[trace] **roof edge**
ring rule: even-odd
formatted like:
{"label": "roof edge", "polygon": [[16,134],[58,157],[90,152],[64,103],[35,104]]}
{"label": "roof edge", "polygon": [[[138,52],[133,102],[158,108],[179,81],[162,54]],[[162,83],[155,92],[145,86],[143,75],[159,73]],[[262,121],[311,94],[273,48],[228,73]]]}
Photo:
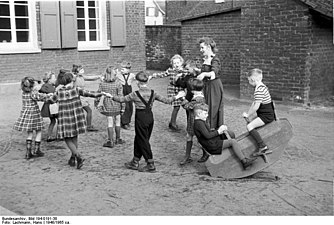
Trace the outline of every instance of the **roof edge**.
{"label": "roof edge", "polygon": [[241,7],[233,7],[235,8],[226,9],[222,9],[214,11],[202,13],[197,15],[189,16],[184,17],[173,20],[174,21],[178,21],[182,22],[183,21],[195,19],[203,17],[210,16],[223,13],[227,13],[241,10]]}

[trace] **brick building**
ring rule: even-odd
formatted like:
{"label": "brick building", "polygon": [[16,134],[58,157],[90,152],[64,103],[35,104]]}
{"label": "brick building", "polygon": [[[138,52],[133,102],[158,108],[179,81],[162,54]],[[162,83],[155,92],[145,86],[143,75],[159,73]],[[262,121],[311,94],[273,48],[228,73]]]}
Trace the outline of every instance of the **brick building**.
{"label": "brick building", "polygon": [[224,77],[222,81],[225,86],[235,86],[240,87],[240,97],[245,98],[251,98],[253,90],[248,84],[247,73],[252,68],[261,68],[264,72],[264,81],[268,86],[274,99],[285,101],[296,101],[305,103],[319,97],[334,95],[334,62],[333,25],[333,0],[234,0],[217,1],[213,0],[199,1],[168,1],[166,3],[166,22],[172,24],[181,24],[182,55],[186,58],[201,59],[197,39],[203,36],[212,37],[218,45]]}
{"label": "brick building", "polygon": [[124,60],[130,60],[135,72],[146,68],[145,61],[145,1],[108,1],[104,0],[92,1],[32,1],[0,1],[0,83],[18,82],[27,75],[40,79],[45,72],[50,70],[58,72],[60,68],[71,68],[73,63],[79,63],[83,65],[87,74],[101,73],[110,64],[115,65]]}

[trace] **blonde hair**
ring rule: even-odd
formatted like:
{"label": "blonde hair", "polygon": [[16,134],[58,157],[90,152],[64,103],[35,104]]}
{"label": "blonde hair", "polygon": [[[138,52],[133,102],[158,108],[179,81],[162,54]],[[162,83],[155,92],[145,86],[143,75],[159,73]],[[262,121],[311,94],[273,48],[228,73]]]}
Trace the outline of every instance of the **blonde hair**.
{"label": "blonde hair", "polygon": [[173,67],[173,61],[176,59],[180,59],[182,65],[184,63],[184,59],[182,58],[183,57],[178,54],[175,55],[170,59],[170,63]]}
{"label": "blonde hair", "polygon": [[45,73],[43,79],[42,79],[44,83],[46,83],[51,79],[52,75],[54,75],[56,74],[51,71],[49,71]]}
{"label": "blonde hair", "polygon": [[195,105],[193,110],[194,110],[195,117],[196,116],[198,116],[202,111],[206,111],[208,112],[209,110],[208,105],[204,103],[199,103]]}
{"label": "blonde hair", "polygon": [[263,77],[262,70],[261,70],[257,68],[253,69],[249,72],[249,78],[250,78],[255,81],[259,82],[262,81]]}
{"label": "blonde hair", "polygon": [[105,71],[104,77],[104,81],[109,82],[111,82],[115,80],[116,72],[116,68],[114,66],[110,65],[108,66],[107,67]]}

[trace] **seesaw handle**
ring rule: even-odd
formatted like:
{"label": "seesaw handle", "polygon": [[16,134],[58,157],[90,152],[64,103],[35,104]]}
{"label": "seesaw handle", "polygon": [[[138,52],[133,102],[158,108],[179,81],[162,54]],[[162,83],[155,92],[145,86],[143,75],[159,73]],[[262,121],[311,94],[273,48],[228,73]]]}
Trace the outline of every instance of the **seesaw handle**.
{"label": "seesaw handle", "polygon": [[243,117],[248,125],[249,122],[250,124],[250,120],[246,117]]}
{"label": "seesaw handle", "polygon": [[228,130],[224,130],[223,132],[226,136],[229,141],[231,138],[228,132],[226,131]]}

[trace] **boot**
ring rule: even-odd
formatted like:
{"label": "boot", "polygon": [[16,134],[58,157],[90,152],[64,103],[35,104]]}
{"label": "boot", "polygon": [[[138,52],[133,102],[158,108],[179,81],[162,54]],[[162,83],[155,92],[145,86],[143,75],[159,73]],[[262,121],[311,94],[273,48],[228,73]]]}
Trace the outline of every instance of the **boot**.
{"label": "boot", "polygon": [[153,161],[151,162],[147,162],[147,165],[143,167],[138,168],[138,171],[141,172],[156,172],[156,169]]}
{"label": "boot", "polygon": [[40,157],[44,156],[44,154],[40,149],[40,143],[42,142],[38,141],[35,141],[35,155],[36,157]]}
{"label": "boot", "polygon": [[259,153],[264,152],[268,150],[268,148],[263,141],[262,137],[260,135],[256,129],[252,129],[254,130],[249,131],[249,134],[253,137],[256,142],[258,146],[258,149],[256,153]]}
{"label": "boot", "polygon": [[251,166],[256,159],[257,158],[252,158],[250,159],[246,157],[247,158],[242,159],[241,162],[244,170],[245,170],[250,166]]}
{"label": "boot", "polygon": [[131,161],[124,164],[126,168],[134,170],[138,170],[139,166],[139,161],[138,159],[134,157]]}
{"label": "boot", "polygon": [[114,132],[113,127],[109,127],[107,128],[108,136],[108,141],[102,145],[104,146],[102,147],[107,147],[112,148],[114,147],[114,143],[113,138]]}
{"label": "boot", "polygon": [[72,167],[74,167],[76,163],[75,162],[75,156],[73,155],[72,154],[68,162],[68,164]]}
{"label": "boot", "polygon": [[192,146],[193,142],[191,141],[187,141],[186,146],[186,153],[185,157],[180,163],[180,165],[184,165],[188,163],[192,162],[191,153]]}
{"label": "boot", "polygon": [[115,126],[116,137],[116,141],[115,144],[123,144],[126,142],[120,138],[121,127],[119,126]]}
{"label": "boot", "polygon": [[78,154],[76,154],[76,157],[75,155],[77,162],[77,169],[79,169],[83,166],[83,162],[86,160],[83,158],[82,157],[82,156]]}
{"label": "boot", "polygon": [[202,157],[197,161],[200,163],[206,162],[209,157],[209,156],[203,148],[202,149],[203,153]]}
{"label": "boot", "polygon": [[35,156],[32,154],[32,140],[26,140],[26,152],[25,159],[27,159],[27,160]]}

